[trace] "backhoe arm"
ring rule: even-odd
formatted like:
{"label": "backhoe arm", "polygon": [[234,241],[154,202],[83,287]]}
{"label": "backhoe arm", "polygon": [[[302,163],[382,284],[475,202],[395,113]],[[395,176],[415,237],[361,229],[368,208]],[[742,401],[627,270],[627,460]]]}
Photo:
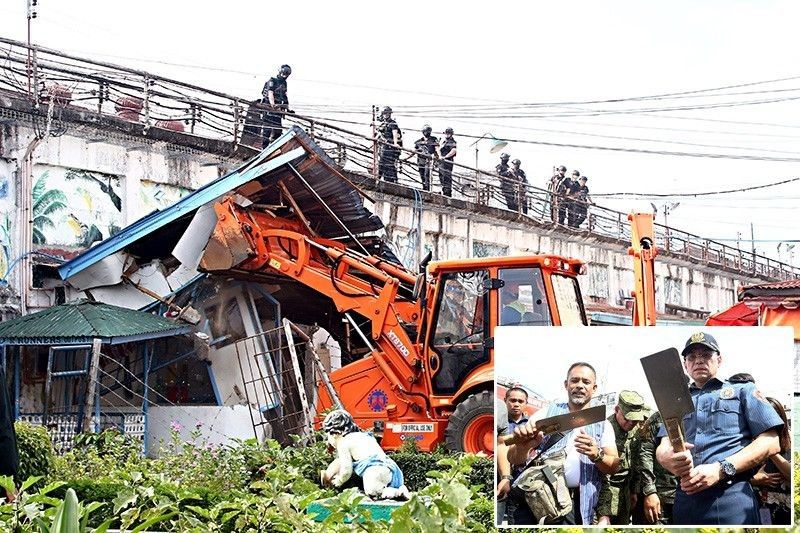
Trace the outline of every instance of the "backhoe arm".
{"label": "backhoe arm", "polygon": [[416,277],[398,267],[374,257],[358,255],[337,242],[316,237],[311,239],[297,222],[273,216],[271,213],[240,207],[229,197],[214,206],[218,221],[200,263],[200,269],[211,272],[230,271],[279,274],[297,281],[330,298],[340,313],[355,312],[371,322],[371,338],[377,346],[372,355],[395,391],[416,410],[420,408],[414,396],[427,398],[424,381],[418,378],[422,371],[422,360],[413,341],[409,338],[400,321],[404,314],[411,314],[410,319],[415,319],[418,308],[405,302],[398,302],[397,295],[400,281],[413,282]]}
{"label": "backhoe arm", "polygon": [[633,326],[647,325],[652,326],[656,325],[655,279],[654,268],[654,259],[657,254],[654,238],[653,214],[648,213],[632,213],[627,217],[631,223],[631,241],[632,245],[628,253],[634,257],[634,268],[635,288],[631,295],[634,297]]}

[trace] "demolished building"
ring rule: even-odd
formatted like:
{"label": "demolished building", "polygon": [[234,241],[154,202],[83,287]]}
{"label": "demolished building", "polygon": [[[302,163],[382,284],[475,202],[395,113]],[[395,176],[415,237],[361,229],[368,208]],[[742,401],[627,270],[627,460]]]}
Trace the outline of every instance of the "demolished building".
{"label": "demolished building", "polygon": [[[221,275],[200,271],[201,257],[229,251],[205,249],[218,218],[212,206],[223,197],[232,196],[243,205],[258,205],[263,211],[301,223],[312,235],[341,242],[393,262],[399,262],[374,234],[383,228],[382,222],[363,205],[366,195],[339,172],[332,159],[301,129],[294,127],[256,157],[226,175],[185,196],[170,207],[153,212],[59,267],[59,274],[71,287],[90,299],[153,312],[192,323],[208,345],[201,349],[192,346],[168,359],[176,376],[184,376],[182,385],[166,395],[178,421],[189,405],[204,405],[202,416],[209,434],[220,431],[213,424],[222,415],[227,424],[253,425],[257,438],[272,437],[289,415],[282,406],[287,399],[275,391],[291,381],[282,374],[290,364],[285,347],[293,342],[282,328],[282,319],[288,317],[308,334],[328,369],[335,368],[361,354],[365,348],[349,335],[350,329],[327,298],[287,278],[273,275],[243,276],[232,270]],[[307,397],[305,409],[314,409],[314,380],[309,354],[300,354],[300,375]],[[227,412],[236,406],[250,407],[234,415]],[[264,416],[275,422],[262,430]],[[343,347],[345,361],[338,355]],[[163,435],[164,428],[153,428]]]}

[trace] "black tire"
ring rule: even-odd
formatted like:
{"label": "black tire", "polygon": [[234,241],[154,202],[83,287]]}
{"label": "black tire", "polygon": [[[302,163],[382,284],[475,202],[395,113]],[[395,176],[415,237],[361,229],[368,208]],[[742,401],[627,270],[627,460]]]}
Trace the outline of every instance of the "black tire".
{"label": "black tire", "polygon": [[470,425],[476,422],[486,428],[487,416],[491,418],[491,439],[495,439],[494,408],[494,402],[490,391],[480,391],[469,396],[459,404],[449,419],[445,434],[445,443],[448,450],[459,452],[467,451],[476,452],[475,448],[470,450],[464,448],[472,447],[465,440],[465,435]]}

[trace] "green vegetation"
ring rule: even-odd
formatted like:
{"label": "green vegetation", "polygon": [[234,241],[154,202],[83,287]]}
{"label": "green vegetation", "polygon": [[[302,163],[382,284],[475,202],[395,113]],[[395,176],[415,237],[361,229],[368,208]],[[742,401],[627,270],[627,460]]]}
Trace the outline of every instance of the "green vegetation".
{"label": "green vegetation", "polygon": [[[272,440],[262,445],[253,440],[239,442],[234,446],[218,446],[199,440],[199,426],[188,443],[179,440],[177,428],[157,459],[141,458],[139,443],[114,431],[81,436],[72,451],[55,458],[43,430],[29,426],[24,429],[26,437],[35,434],[37,439],[27,438],[25,447],[20,442],[22,461],[28,470],[38,475],[25,482],[15,503],[0,502],[0,531],[77,532],[115,528],[127,531],[252,532],[269,531],[289,532],[344,531],[392,532],[407,531],[449,531],[482,532],[492,527],[492,463],[489,459],[463,455],[453,455],[441,450],[428,454],[409,447],[393,455],[415,485],[408,486],[416,492],[412,499],[395,510],[390,522],[371,521],[366,510],[357,504],[365,497],[353,488],[338,492],[318,486],[318,473],[333,459],[320,434],[305,445],[282,447]],[[320,524],[305,510],[312,501],[326,499],[325,507],[331,512]],[[9,478],[0,478],[3,487],[13,483]]]}

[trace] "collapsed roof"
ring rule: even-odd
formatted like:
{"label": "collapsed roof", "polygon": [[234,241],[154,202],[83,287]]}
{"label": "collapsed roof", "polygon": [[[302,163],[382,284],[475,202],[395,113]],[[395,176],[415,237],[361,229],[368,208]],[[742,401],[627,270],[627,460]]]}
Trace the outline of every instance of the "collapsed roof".
{"label": "collapsed roof", "polygon": [[[102,301],[104,288],[120,284],[127,276],[130,281],[128,296],[120,304],[133,308],[140,308],[155,301],[142,287],[161,296],[175,292],[198,276],[197,267],[208,239],[216,223],[213,205],[224,196],[237,194],[242,202],[267,206],[277,214],[300,221],[319,237],[334,239],[343,238],[348,245],[364,245],[353,240],[355,236],[383,229],[380,219],[365,207],[362,198],[367,196],[344,176],[335,163],[302,129],[294,126],[258,155],[235,170],[186,196],[168,208],[153,212],[58,268],[61,277],[79,290],[94,289],[93,295]],[[394,256],[389,256],[389,261],[398,262]]]}

